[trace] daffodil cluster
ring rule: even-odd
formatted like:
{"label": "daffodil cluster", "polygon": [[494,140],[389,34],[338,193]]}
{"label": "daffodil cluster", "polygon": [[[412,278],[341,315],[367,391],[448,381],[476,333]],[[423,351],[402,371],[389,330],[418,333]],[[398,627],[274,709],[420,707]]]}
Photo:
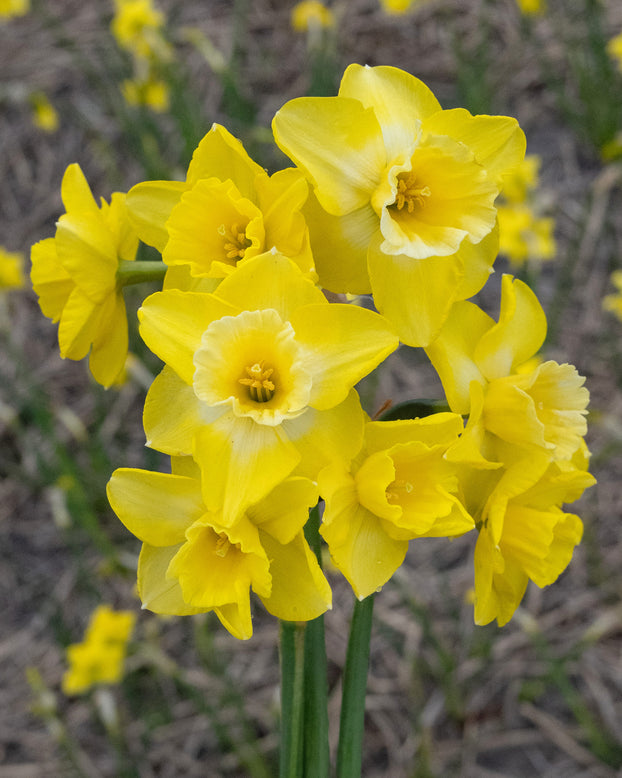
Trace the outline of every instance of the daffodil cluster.
{"label": "daffodil cluster", "polygon": [[[120,310],[122,284],[138,238],[163,254],[164,288],[145,299],[139,311],[140,335],[164,366],[147,393],[143,421],[148,445],[170,458],[170,473],[118,468],[109,482],[108,497],[120,520],[143,542],[137,576],[143,606],[163,615],[213,611],[232,635],[246,639],[252,634],[251,593],[256,595],[271,614],[288,621],[309,621],[331,607],[331,588],[303,532],[310,509],[320,501],[323,511],[320,533],[336,566],[361,600],[384,585],[402,563],[411,540],[478,532],[475,553],[475,620],[507,622],[520,602],[529,580],[546,586],[564,570],[581,535],[581,520],[562,509],[594,481],[587,471],[588,452],[583,441],[588,394],[574,366],[537,359],[546,331],[545,314],[527,285],[504,276],[498,322],[469,300],[487,283],[498,249],[498,196],[522,164],[526,140],[514,118],[473,115],[462,109],[444,110],[424,83],[397,68],[349,66],[336,97],[294,99],[279,110],[272,123],[276,142],[296,165],[269,175],[225,128],[215,124],[196,149],[184,181],[146,181],[98,209],[77,167],[71,165],[62,188],[67,214],[60,219],[56,236],[33,248],[33,280],[45,314],[59,320],[62,355],[80,358],[92,344],[91,367],[101,381],[119,373],[127,350],[112,312]],[[390,421],[366,415],[355,386],[397,348],[400,341],[410,347],[424,347],[444,386],[448,407],[444,412]],[[109,347],[106,363],[115,366],[103,372],[100,354]],[[120,229],[122,213],[132,229]]]}
{"label": "daffodil cluster", "polygon": [[127,644],[134,628],[136,617],[132,611],[115,611],[107,605],[100,605],[92,612],[83,642],[72,644],[67,647],[67,658],[69,666],[62,680],[63,691],[69,695],[86,693],[93,685],[118,683],[123,675],[123,666],[127,649]]}

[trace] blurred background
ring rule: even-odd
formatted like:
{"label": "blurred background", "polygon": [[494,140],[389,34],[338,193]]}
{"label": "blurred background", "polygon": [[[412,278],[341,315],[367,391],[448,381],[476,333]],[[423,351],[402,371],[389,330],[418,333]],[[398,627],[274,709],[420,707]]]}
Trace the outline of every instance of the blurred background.
{"label": "blurred background", "polygon": [[[161,467],[160,455],[145,448],[141,417],[145,393],[158,364],[133,332],[125,382],[105,391],[91,379],[86,365],[59,359],[56,327],[43,317],[28,282],[30,245],[52,235],[61,212],[60,184],[66,165],[78,161],[98,199],[147,179],[183,178],[193,149],[214,121],[225,125],[270,172],[290,164],[272,143],[270,119],[285,101],[299,95],[334,95],[348,63],[397,65],[427,82],[444,107],[515,116],[525,131],[531,163],[513,196],[508,190],[501,221],[502,251],[481,303],[497,316],[500,275],[508,271],[531,283],[548,315],[549,331],[543,354],[576,365],[591,393],[588,442],[597,483],[572,510],[585,520],[585,538],[560,581],[543,591],[532,585],[510,625],[474,627],[471,598],[473,537],[413,541],[405,564],[376,599],[367,705],[363,776],[397,778],[521,778],[525,776],[614,778],[622,773],[622,300],[622,144],[622,36],[622,4],[617,0],[427,0],[352,0],[321,5],[273,0],[137,0],[133,17],[122,18],[124,1],[0,0],[0,778],[54,776],[197,776],[275,776],[278,744],[278,624],[255,603],[253,639],[237,642],[210,616],[163,619],[141,609],[134,589],[139,542],[126,531],[108,507],[104,487],[114,467]],[[63,692],[67,645],[81,641],[92,611],[102,603],[137,614],[121,682],[80,695]],[[399,349],[380,378],[373,376],[359,388],[366,409],[373,414],[386,400],[442,396],[440,385],[422,351]],[[352,600],[348,586],[334,574],[334,609],[326,615],[331,717],[336,722]],[[142,299],[128,290],[127,304],[133,312]]]}

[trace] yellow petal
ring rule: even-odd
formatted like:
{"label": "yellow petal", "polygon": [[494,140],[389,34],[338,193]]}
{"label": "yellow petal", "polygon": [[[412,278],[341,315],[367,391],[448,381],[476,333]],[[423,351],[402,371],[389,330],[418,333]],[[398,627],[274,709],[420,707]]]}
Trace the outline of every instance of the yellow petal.
{"label": "yellow petal", "polygon": [[114,306],[114,298],[107,300],[105,306],[95,304],[83,294],[79,288],[75,287],[71,293],[63,309],[58,334],[61,357],[77,360],[82,359],[88,352],[91,345],[99,330],[101,320],[109,314]]}
{"label": "yellow petal", "polygon": [[87,181],[80,167],[76,162],[68,166],[64,174],[61,186],[61,195],[66,211],[89,211],[96,214],[99,210]]}
{"label": "yellow petal", "polygon": [[248,598],[239,603],[234,603],[215,608],[214,611],[224,627],[237,639],[246,640],[251,638],[253,632],[250,605],[250,599]]}
{"label": "yellow petal", "polygon": [[328,308],[326,298],[310,279],[302,274],[301,269],[289,259],[277,252],[270,251],[251,259],[222,281],[215,293],[217,297],[242,310],[251,310],[273,309],[277,311],[283,321],[288,321],[297,308],[318,302]]}
{"label": "yellow petal", "polygon": [[543,310],[534,293],[526,284],[505,274],[502,280],[501,308],[498,323],[483,334],[475,349],[474,358],[483,375],[489,380],[513,373],[515,367],[525,362],[539,350],[546,335],[546,318]]}
{"label": "yellow petal", "polygon": [[200,345],[202,335],[212,321],[227,315],[236,315],[238,310],[226,302],[207,294],[169,290],[155,293],[146,299],[138,312],[141,337],[149,348],[166,363],[188,384],[192,384],[195,367],[193,361],[194,354]]}
{"label": "yellow petal", "polygon": [[206,504],[212,511],[222,509],[223,523],[228,526],[250,505],[259,501],[292,471],[300,459],[300,455],[282,429],[283,425],[273,426],[261,425],[247,417],[238,417],[231,412],[227,412],[207,426],[201,427],[195,434],[193,456],[201,468],[203,493]]}
{"label": "yellow petal", "polygon": [[390,255],[382,253],[376,242],[370,246],[368,264],[371,283],[377,308],[394,326],[401,341],[411,346],[427,346],[433,342],[450,312],[462,274],[461,263],[454,257],[434,257],[418,260],[402,255]]}
{"label": "yellow petal", "polygon": [[268,612],[280,619],[290,621],[307,621],[315,618],[331,607],[332,601],[331,589],[319,566],[316,556],[309,547],[304,537],[304,533],[300,531],[292,541],[285,545],[281,544],[271,536],[259,530],[263,546],[270,560],[270,573],[272,577],[272,590],[270,595],[260,597]]}
{"label": "yellow petal", "polygon": [[[165,366],[152,383],[147,394],[143,415],[143,422],[147,441],[147,445],[171,456],[192,454],[193,435],[196,430],[223,412],[221,408],[212,410],[203,406],[196,396],[193,387],[181,380],[171,368]],[[175,408],[175,413],[170,412],[171,408]]]}
{"label": "yellow petal", "polygon": [[86,296],[98,305],[116,288],[116,273],[118,265],[117,250],[113,237],[99,212],[91,212],[81,211],[62,215],[57,223],[56,246],[59,260],[72,279]]}
{"label": "yellow petal", "polygon": [[369,243],[374,235],[379,232],[378,218],[370,204],[342,216],[332,216],[321,207],[314,193],[310,193],[304,212],[309,227],[311,244],[316,268],[321,286],[335,293],[366,294],[372,292],[367,269],[367,255]]}
{"label": "yellow petal", "polygon": [[362,207],[368,203],[372,193],[379,183],[387,161],[381,130],[373,111],[365,108],[359,101],[340,97],[304,97],[289,101],[275,115],[272,126],[276,143],[304,172],[316,188],[316,195],[321,205],[332,215],[343,215]]}
{"label": "yellow petal", "polygon": [[467,240],[463,241],[455,257],[461,264],[463,273],[454,292],[456,300],[463,300],[471,297],[482,289],[493,271],[493,266],[499,250],[499,230],[497,224],[489,234],[475,245]]}
{"label": "yellow petal", "polygon": [[526,148],[525,135],[514,118],[502,116],[472,115],[465,109],[457,108],[439,112],[426,119],[423,125],[424,132],[428,133],[448,135],[471,149],[479,163],[485,168],[492,179],[499,184],[504,175],[523,160]]}
{"label": "yellow petal", "polygon": [[199,480],[182,476],[128,468],[120,468],[115,470],[107,486],[107,494],[112,508],[127,529],[143,541],[154,547],[172,546],[185,541],[185,530],[205,512]]}
{"label": "yellow petal", "polygon": [[114,307],[107,322],[102,322],[99,331],[94,339],[89,360],[89,368],[96,381],[106,388],[112,385],[124,369],[128,351],[128,329],[126,309],[122,293],[117,293],[114,297]]}
{"label": "yellow petal", "polygon": [[31,252],[31,278],[33,289],[39,298],[39,304],[44,315],[54,322],[59,321],[64,306],[75,285],[73,281],[58,259],[54,238],[48,238],[33,245]]}
{"label": "yellow petal", "polygon": [[144,608],[161,615],[191,615],[204,612],[203,608],[190,607],[185,601],[178,580],[165,577],[171,560],[178,551],[179,546],[161,547],[154,547],[143,543],[138,564],[138,592]]}
{"label": "yellow petal", "polygon": [[353,389],[343,402],[331,409],[320,411],[309,408],[301,415],[293,419],[286,419],[283,423],[283,429],[301,456],[301,460],[295,471],[295,474],[315,479],[319,470],[332,460],[349,462],[361,448],[365,418],[357,392]]}
{"label": "yellow petal", "polygon": [[366,108],[372,108],[381,127],[388,158],[392,159],[411,147],[419,133],[421,122],[442,108],[429,88],[421,81],[410,74],[398,68],[386,66],[372,67],[352,64],[345,71],[339,90],[339,97],[358,99]]}
{"label": "yellow petal", "polygon": [[413,441],[419,441],[429,446],[438,445],[448,445],[456,441],[463,429],[463,420],[459,414],[449,413],[438,413],[422,418],[391,421],[370,422],[365,425],[365,439],[366,449],[368,453],[390,448],[400,443],[409,443]]}
{"label": "yellow petal", "polygon": [[303,353],[303,364],[313,380],[309,404],[320,411],[332,407],[345,400],[353,385],[370,372],[400,344],[390,324],[376,313],[360,307],[342,304],[304,306],[292,313],[290,320]]}
{"label": "yellow petal", "polygon": [[269,535],[281,544],[289,544],[305,525],[309,516],[309,511],[317,502],[319,497],[317,487],[311,479],[296,477],[290,477],[278,484],[264,499],[248,508],[247,515],[254,525],[260,528],[261,532]]}
{"label": "yellow petal", "polygon": [[475,579],[475,608],[474,619],[476,624],[483,625],[497,619],[498,625],[502,626],[508,622],[522,599],[528,583],[528,577],[513,560],[504,560],[499,549],[494,547],[487,532],[481,531],[477,542],[474,557]]}
{"label": "yellow petal", "polygon": [[462,301],[455,304],[438,337],[426,348],[426,352],[441,380],[449,405],[454,412],[464,414],[469,413],[470,401],[470,385],[473,380],[485,386],[485,379],[474,359],[475,348],[481,337],[494,323],[490,317],[474,304]]}
{"label": "yellow petal", "polygon": [[140,240],[162,252],[168,240],[168,233],[165,226],[172,210],[188,187],[185,182],[169,181],[150,181],[137,184],[128,193],[126,197],[126,204],[128,211],[128,215]]}
{"label": "yellow petal", "polygon": [[187,184],[192,187],[199,180],[212,177],[225,181],[230,179],[244,196],[253,200],[255,176],[265,175],[265,171],[249,157],[241,142],[222,126],[214,123],[210,130],[202,139],[194,153],[187,172]]}

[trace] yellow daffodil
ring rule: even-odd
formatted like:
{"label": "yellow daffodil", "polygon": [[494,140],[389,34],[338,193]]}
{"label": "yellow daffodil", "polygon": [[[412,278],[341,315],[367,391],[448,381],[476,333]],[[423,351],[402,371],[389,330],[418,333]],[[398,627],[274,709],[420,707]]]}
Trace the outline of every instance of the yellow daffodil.
{"label": "yellow daffodil", "polygon": [[204,503],[200,478],[173,473],[167,474],[131,469],[117,469],[108,484],[108,495],[113,508],[125,526],[143,542],[138,569],[138,587],[143,606],[157,613],[183,615],[213,610],[225,627],[237,638],[246,639],[252,636],[250,588],[258,595],[269,612],[281,619],[296,621],[313,619],[331,607],[331,590],[303,535],[309,509],[317,502],[317,486],[308,479],[296,477],[285,479],[263,499],[249,506],[232,524],[221,511],[211,512]]}
{"label": "yellow daffodil", "polygon": [[334,26],[335,21],[334,16],[331,10],[318,0],[303,0],[294,6],[291,13],[291,24],[294,31],[303,32],[307,31],[311,28],[326,28]]}
{"label": "yellow daffodil", "polygon": [[156,112],[162,113],[168,110],[170,103],[170,98],[169,89],[167,83],[161,80],[152,77],[146,80],[130,79],[123,81],[121,88],[123,96],[128,105],[135,106],[146,106]]}
{"label": "yellow daffodil", "polygon": [[62,680],[63,691],[67,694],[82,694],[96,684],[111,684],[118,683],[122,677],[127,645],[135,624],[135,615],[129,611],[113,611],[109,606],[103,605],[95,609],[91,617],[83,642],[68,646],[67,653],[69,667]]}
{"label": "yellow daffodil", "polygon": [[611,274],[611,280],[616,288],[616,294],[607,295],[603,300],[603,308],[614,313],[622,321],[622,271],[616,271]]}
{"label": "yellow daffodil", "polygon": [[384,319],[372,311],[345,304],[329,304],[319,289],[289,259],[272,251],[247,261],[219,284],[215,295],[168,290],[150,296],[139,311],[141,335],[146,343],[167,365],[154,382],[146,400],[144,423],[149,445],[171,455],[193,454],[202,471],[205,503],[212,511],[223,508],[224,516],[234,516],[248,504],[261,498],[298,465],[300,473],[314,478],[321,466],[334,457],[351,458],[360,447],[363,424],[362,410],[353,385],[398,346],[398,339]]}
{"label": "yellow daffodil", "polygon": [[521,12],[525,15],[542,15],[546,10],[546,0],[517,0],[517,4]]}
{"label": "yellow daffodil", "polygon": [[426,4],[430,0],[380,0],[380,7],[387,15],[403,15],[414,9]]}
{"label": "yellow daffodil", "polygon": [[273,248],[291,258],[306,273],[315,278],[307,228],[301,210],[309,191],[303,175],[295,169],[282,170],[270,176],[248,156],[241,143],[222,126],[214,124],[196,149],[184,182],[156,181],[139,184],[128,193],[128,207],[141,240],[162,250],[164,262],[170,267],[187,266],[193,276],[222,278],[253,257]]}
{"label": "yellow daffodil", "polygon": [[373,293],[377,309],[394,323],[402,340],[413,347],[431,343],[455,301],[472,296],[487,280],[497,249],[495,201],[504,176],[524,158],[525,137],[514,118],[472,115],[464,109],[443,110],[434,95],[420,80],[396,68],[349,66],[345,71],[337,97],[313,97],[293,99],[277,112],[272,125],[276,141],[313,183],[314,193],[305,209],[320,284],[334,292]]}
{"label": "yellow daffodil", "polygon": [[163,37],[162,32],[165,22],[164,14],[155,8],[151,0],[115,0],[115,14],[112,21],[111,30],[119,46],[137,57],[144,59],[153,59],[159,61],[167,61],[171,55],[170,47]]}
{"label": "yellow daffodil", "polygon": [[609,40],[607,47],[607,51],[612,58],[616,61],[618,67],[622,72],[622,32],[621,32],[613,38]]}
{"label": "yellow daffodil", "polygon": [[0,246],[0,290],[19,289],[25,287],[24,268],[24,259],[21,253],[8,252],[4,248]]}
{"label": "yellow daffodil", "polygon": [[350,583],[360,600],[386,583],[403,561],[410,540],[417,537],[448,536],[463,534],[474,527],[473,519],[467,513],[457,496],[458,484],[454,466],[445,460],[443,456],[449,445],[456,442],[463,426],[461,417],[455,414],[441,413],[423,419],[387,422],[370,422],[366,426],[364,447],[351,465],[334,463],[320,471],[318,482],[325,505],[321,533],[329,545],[332,560]]}
{"label": "yellow daffodil", "polygon": [[502,185],[502,194],[505,201],[513,203],[525,203],[530,193],[538,186],[539,174],[539,170],[541,163],[540,156],[531,154],[525,157],[520,164],[503,176]]}
{"label": "yellow daffodil", "polygon": [[0,21],[14,17],[25,15],[30,9],[30,0],[0,0]]}
{"label": "yellow daffodil", "polygon": [[138,240],[129,223],[125,208],[125,194],[113,193],[110,205],[103,200],[99,208],[78,164],[72,164],[67,169],[63,178],[61,194],[67,212],[57,221],[56,237],[43,240],[33,246],[31,279],[43,314],[59,324],[59,342],[61,357],[80,360],[90,351],[89,365],[94,378],[105,387],[110,386],[123,369],[127,355],[128,341],[126,309],[117,275],[120,260],[134,261]]}
{"label": "yellow daffodil", "polygon": [[36,92],[30,95],[30,101],[33,113],[33,121],[34,125],[45,132],[52,133],[58,129],[59,123],[59,119],[58,114],[46,95],[42,92]]}
{"label": "yellow daffodil", "polygon": [[456,304],[439,337],[426,351],[442,381],[450,407],[455,413],[470,413],[464,436],[448,456],[479,463],[483,467],[490,467],[491,462],[500,461],[497,440],[526,451],[541,451],[550,460],[568,460],[578,449],[586,432],[586,408],[589,398],[583,379],[572,365],[546,361],[527,373],[518,369],[538,351],[546,335],[546,319],[538,300],[527,285],[506,275],[503,279],[500,316],[497,323],[475,305],[464,301]]}
{"label": "yellow daffodil", "polygon": [[562,504],[576,500],[596,480],[586,471],[588,456],[583,444],[569,461],[551,463],[546,455],[536,453],[532,457],[516,459],[509,467],[500,471],[482,471],[464,470],[461,479],[466,506],[470,509],[480,530],[474,554],[475,584],[475,623],[484,624],[496,619],[500,627],[509,621],[523,597],[529,579],[541,588],[554,582],[570,562],[574,548],[582,539],[582,523],[578,516],[563,511]]}
{"label": "yellow daffodil", "polygon": [[554,219],[546,217],[537,217],[532,208],[526,204],[498,205],[499,237],[499,251],[507,257],[512,265],[520,266],[529,261],[539,262],[554,259],[556,252],[556,244],[553,235]]}

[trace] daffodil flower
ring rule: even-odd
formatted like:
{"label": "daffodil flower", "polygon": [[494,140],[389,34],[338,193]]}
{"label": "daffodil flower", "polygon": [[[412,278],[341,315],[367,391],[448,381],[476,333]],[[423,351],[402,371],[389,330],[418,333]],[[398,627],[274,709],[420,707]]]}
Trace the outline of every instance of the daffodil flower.
{"label": "daffodil flower", "polygon": [[180,615],[214,611],[225,627],[237,638],[246,639],[252,636],[250,589],[257,594],[268,611],[280,619],[302,621],[315,618],[331,607],[331,591],[314,554],[305,540],[303,529],[309,510],[318,500],[317,487],[307,478],[291,477],[278,484],[265,498],[249,506],[232,524],[221,511],[211,512],[204,503],[200,476],[169,474],[122,468],[115,471],[108,485],[108,495],[111,505],[125,526],[143,542],[138,569],[138,589],[144,607],[157,613]]}
{"label": "daffodil flower", "polygon": [[586,432],[586,408],[590,395],[583,385],[585,380],[572,365],[546,361],[525,372],[520,369],[521,365],[534,356],[544,341],[546,330],[546,318],[537,298],[527,285],[507,275],[503,277],[500,315],[497,323],[476,305],[465,301],[456,304],[436,341],[426,350],[443,384],[450,408],[457,413],[470,414],[465,434],[457,445],[448,453],[448,457],[489,467],[503,455],[499,440],[522,449],[524,457],[535,450],[544,453],[549,460],[569,460],[578,449]]}
{"label": "daffodil flower", "polygon": [[80,360],[90,352],[89,367],[95,379],[105,387],[110,386],[123,370],[128,351],[128,335],[126,310],[118,275],[120,261],[135,260],[138,239],[128,220],[125,205],[125,194],[113,193],[110,204],[103,201],[98,207],[79,165],[74,163],[68,167],[63,178],[61,193],[66,212],[58,221],[55,237],[42,240],[33,246],[31,278],[42,312],[54,322],[60,322],[58,335],[61,357]]}
{"label": "daffodil flower", "polygon": [[211,510],[223,509],[224,515],[234,516],[249,502],[257,501],[298,466],[298,473],[314,478],[318,470],[333,457],[350,459],[360,447],[364,417],[354,385],[397,347],[399,341],[388,323],[375,312],[345,304],[329,304],[321,292],[290,259],[271,251],[248,261],[220,283],[215,295],[168,290],[150,296],[139,311],[140,331],[145,343],[167,364],[148,392],[143,419],[149,445],[170,455],[193,455],[202,470],[205,502]]}
{"label": "daffodil flower", "polygon": [[473,116],[464,109],[443,110],[434,95],[420,80],[397,68],[348,66],[337,97],[297,98],[281,108],[272,120],[276,142],[307,175],[315,190],[305,210],[320,284],[334,292],[373,293],[377,309],[395,323],[402,341],[413,346],[425,346],[433,340],[454,302],[471,296],[485,284],[497,251],[495,202],[504,176],[524,157],[525,138],[516,121],[509,117]]}
{"label": "daffodil flower", "polygon": [[318,482],[325,504],[321,534],[328,543],[332,560],[350,583],[359,600],[364,598],[385,584],[402,563],[410,540],[418,537],[455,536],[473,529],[475,524],[459,499],[455,467],[443,458],[448,446],[456,442],[464,426],[461,417],[455,414],[439,413],[422,419],[388,422],[371,422],[367,424],[363,449],[350,466],[335,462],[320,471]]}
{"label": "daffodil flower", "polygon": [[569,461],[553,462],[544,454],[538,452],[528,458],[518,457],[503,471],[474,470],[467,468],[459,472],[466,506],[473,513],[479,532],[474,557],[475,581],[475,623],[484,624],[496,619],[500,627],[509,621],[523,597],[529,580],[541,588],[554,582],[570,562],[575,546],[581,541],[583,529],[580,518],[564,511],[561,504],[576,500],[596,480],[587,472],[588,452],[583,443]]}
{"label": "daffodil flower", "polygon": [[128,208],[140,238],[162,252],[164,262],[171,268],[187,267],[193,277],[223,278],[252,258],[273,248],[289,257],[315,281],[315,275],[307,228],[301,209],[307,197],[308,187],[302,173],[292,168],[276,172],[271,176],[248,156],[241,143],[222,126],[214,124],[196,149],[188,169],[185,182],[155,181],[138,184],[128,194]]}

